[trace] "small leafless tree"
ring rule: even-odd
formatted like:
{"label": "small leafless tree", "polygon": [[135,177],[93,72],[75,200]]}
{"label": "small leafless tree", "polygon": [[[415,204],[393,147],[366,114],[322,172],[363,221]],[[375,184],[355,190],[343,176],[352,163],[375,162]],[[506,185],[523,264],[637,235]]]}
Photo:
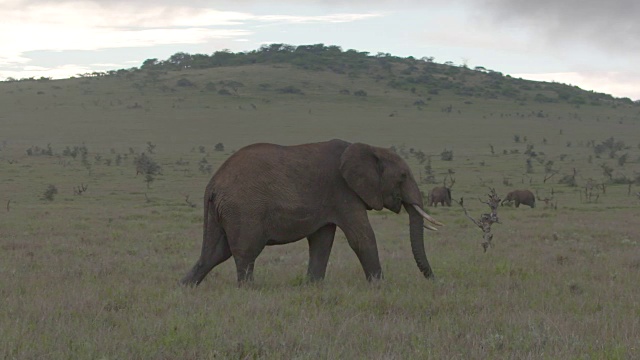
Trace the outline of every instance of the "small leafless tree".
{"label": "small leafless tree", "polygon": [[554,192],[552,188],[550,195],[545,194],[544,197],[539,194],[538,190],[535,191],[537,200],[542,202],[545,204],[544,207],[546,209],[557,209],[557,201],[556,199],[554,203]]}
{"label": "small leafless tree", "polygon": [[11,211],[10,210],[10,205],[11,201],[10,198],[7,202],[6,207],[7,212]]}
{"label": "small leafless tree", "polygon": [[597,202],[601,193],[600,190],[601,188],[603,194],[605,189],[604,184],[596,184],[593,179],[589,179],[586,184],[583,191],[580,193],[582,201],[582,193],[584,193],[584,200],[588,203]]}
{"label": "small leafless tree", "polygon": [[478,220],[474,219],[463,205],[463,199],[462,197],[458,203],[463,209],[466,216],[477,226],[483,231],[483,239],[482,246],[485,253],[490,246],[493,236],[491,232],[491,226],[495,223],[499,223],[499,219],[497,214],[497,210],[501,200],[497,194],[494,188],[490,188],[490,192],[486,195],[488,196],[488,201],[479,200],[490,207],[491,212],[482,214]]}

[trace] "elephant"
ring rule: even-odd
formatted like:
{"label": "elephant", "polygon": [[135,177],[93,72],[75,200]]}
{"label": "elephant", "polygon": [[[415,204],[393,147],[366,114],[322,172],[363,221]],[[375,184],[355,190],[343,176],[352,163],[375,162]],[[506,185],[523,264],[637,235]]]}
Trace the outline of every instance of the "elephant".
{"label": "elephant", "polygon": [[513,190],[507,194],[505,198],[501,203],[501,205],[508,201],[510,202],[513,201],[515,202],[515,207],[518,208],[520,204],[528,205],[532,208],[536,207],[535,206],[535,200],[536,200],[534,195],[531,191],[527,190]]}
{"label": "elephant", "polygon": [[437,230],[423,220],[438,226],[443,225],[424,211],[420,191],[407,163],[391,150],[362,143],[351,143],[337,139],[330,141],[290,146],[262,143],[252,144],[237,151],[224,162],[212,177],[205,190],[203,236],[200,258],[180,282],[187,286],[197,286],[214,267],[233,256],[239,285],[253,280],[254,262],[265,246],[286,244],[307,238],[309,249],[309,259],[306,279],[311,282],[324,279],[336,229],[340,228],[359,260],[367,280],[383,279],[383,275],[379,259],[375,235],[367,216],[367,210],[381,210],[385,208],[398,214],[403,206],[410,218],[409,231],[412,253],[419,269],[426,278],[433,278],[434,274],[426,256],[423,239],[423,228]]}
{"label": "elephant", "polygon": [[439,202],[443,207],[446,203],[447,206],[451,206],[452,197],[451,196],[451,189],[445,186],[440,187],[436,187],[432,189],[429,195],[429,206],[437,206]]}

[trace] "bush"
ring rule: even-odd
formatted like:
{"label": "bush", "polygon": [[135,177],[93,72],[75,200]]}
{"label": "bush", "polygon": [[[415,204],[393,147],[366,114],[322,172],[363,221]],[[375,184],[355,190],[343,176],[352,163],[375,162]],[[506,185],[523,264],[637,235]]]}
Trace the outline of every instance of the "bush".
{"label": "bush", "polygon": [[619,166],[623,167],[627,161],[628,159],[628,153],[626,153],[624,154],[619,156],[619,158],[617,160]]}
{"label": "bush", "polygon": [[358,90],[353,93],[354,96],[366,97],[368,95],[366,91],[362,90]]}
{"label": "bush", "polygon": [[143,153],[136,157],[134,161],[136,168],[136,173],[147,175],[155,175],[160,174],[162,169],[160,165],[159,165],[149,156]]}
{"label": "bush", "polygon": [[50,184],[47,188],[42,195],[41,199],[43,200],[52,201],[54,200],[54,196],[58,193],[58,191],[55,185]]}
{"label": "bush", "polygon": [[441,160],[446,161],[452,161],[453,159],[453,151],[451,150],[444,149],[442,153],[441,151]]}
{"label": "bush", "polygon": [[206,159],[207,158],[202,158],[200,162],[199,163],[199,170],[200,172],[210,174],[212,171],[212,165],[210,165]]}
{"label": "bush", "polygon": [[277,91],[284,94],[293,94],[304,95],[304,93],[299,88],[292,86],[285,86],[287,87],[279,88]]}
{"label": "bush", "polygon": [[577,186],[577,182],[575,176],[573,175],[565,175],[565,176],[561,178],[558,182],[559,184],[563,184],[567,185],[571,187],[575,187]]}
{"label": "bush", "polygon": [[50,144],[47,144],[47,148],[45,149],[38,146],[33,146],[30,148],[26,150],[27,155],[30,156],[41,156],[39,155],[53,156],[53,152],[52,148]]}
{"label": "bush", "polygon": [[534,101],[542,103],[550,103],[555,102],[555,99],[547,96],[539,93],[535,95],[534,100]]}
{"label": "bush", "polygon": [[205,90],[207,91],[211,91],[213,92],[217,90],[217,86],[212,82],[208,82],[205,86]]}
{"label": "bush", "polygon": [[178,80],[176,84],[181,87],[191,87],[195,86],[191,81],[185,78],[182,78]]}

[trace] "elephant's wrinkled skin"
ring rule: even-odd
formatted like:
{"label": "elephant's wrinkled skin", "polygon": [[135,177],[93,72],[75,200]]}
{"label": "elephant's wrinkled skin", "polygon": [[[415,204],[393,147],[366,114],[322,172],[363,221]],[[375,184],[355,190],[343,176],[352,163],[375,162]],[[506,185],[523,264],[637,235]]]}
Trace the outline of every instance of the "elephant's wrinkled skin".
{"label": "elephant's wrinkled skin", "polygon": [[200,258],[181,282],[186,285],[198,285],[213,268],[233,256],[236,264],[238,282],[253,280],[254,262],[265,246],[291,243],[306,237],[309,245],[309,260],[307,276],[311,281],[324,278],[337,226],[342,230],[361,264],[368,280],[382,278],[382,274],[375,237],[367,216],[367,210],[386,208],[398,214],[403,205],[410,216],[410,237],[413,254],[419,268],[426,278],[434,276],[426,256],[423,241],[423,226],[434,229],[424,224],[423,217],[437,225],[442,225],[423,212],[421,194],[408,165],[396,154],[390,150],[359,143],[351,144],[340,139],[326,142],[289,146],[269,144],[254,144],[238,150],[215,173],[205,190],[203,243]]}
{"label": "elephant's wrinkled skin", "polygon": [[444,205],[451,206],[452,197],[451,196],[451,190],[447,187],[443,186],[441,187],[436,187],[432,189],[429,195],[429,206],[436,206],[436,208],[438,204]]}
{"label": "elephant's wrinkled skin", "polygon": [[501,203],[502,204],[505,202],[509,202],[513,201],[515,203],[515,207],[518,208],[520,204],[528,205],[532,208],[536,207],[535,206],[535,195],[531,191],[527,190],[515,190],[508,193],[505,198]]}

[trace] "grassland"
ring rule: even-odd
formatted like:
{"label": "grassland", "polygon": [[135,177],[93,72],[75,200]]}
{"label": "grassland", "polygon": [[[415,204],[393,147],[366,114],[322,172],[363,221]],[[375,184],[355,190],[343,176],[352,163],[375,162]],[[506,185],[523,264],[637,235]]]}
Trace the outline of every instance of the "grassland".
{"label": "grassland", "polygon": [[[249,65],[129,76],[0,83],[0,304],[0,356],[9,359],[107,358],[156,359],[350,358],[399,359],[627,359],[640,357],[640,244],[638,187],[640,108],[632,105],[586,105],[465,97],[442,90],[437,96],[391,88],[372,76],[352,77],[327,71],[307,71],[285,65]],[[367,284],[356,258],[339,231],[324,284],[305,285],[307,243],[267,248],[257,260],[255,285],[237,288],[233,261],[218,266],[198,289],[184,289],[176,284],[200,254],[203,189],[211,174],[234,150],[254,142],[294,144],[335,138],[397,147],[419,178],[426,178],[425,167],[414,154],[420,150],[428,156],[438,184],[451,169],[455,173],[454,198],[464,197],[466,207],[475,217],[488,210],[480,201],[492,186],[502,195],[513,188],[529,188],[552,200],[549,207],[540,201],[535,209],[500,207],[501,224],[494,224],[494,246],[484,253],[480,244],[482,235],[457,206],[428,210],[447,227],[424,238],[437,281],[426,281],[416,268],[409,245],[407,215],[371,211],[386,279],[380,283]],[[136,173],[135,160],[143,151],[164,169],[149,183]],[[597,155],[594,148],[611,138],[625,145],[610,156],[608,151]],[[52,201],[41,199],[49,184],[58,190]],[[453,161],[442,161],[439,154],[445,149],[454,151]],[[576,187],[557,183],[575,172]],[[75,147],[87,149],[85,157],[69,155]],[[220,96],[219,89],[232,87],[230,81],[243,84]],[[303,94],[279,92],[290,85]],[[184,77],[195,86],[177,86]],[[74,189],[84,184],[87,189],[79,196]],[[421,183],[425,194],[434,184]],[[360,89],[368,95],[353,96]]]}

